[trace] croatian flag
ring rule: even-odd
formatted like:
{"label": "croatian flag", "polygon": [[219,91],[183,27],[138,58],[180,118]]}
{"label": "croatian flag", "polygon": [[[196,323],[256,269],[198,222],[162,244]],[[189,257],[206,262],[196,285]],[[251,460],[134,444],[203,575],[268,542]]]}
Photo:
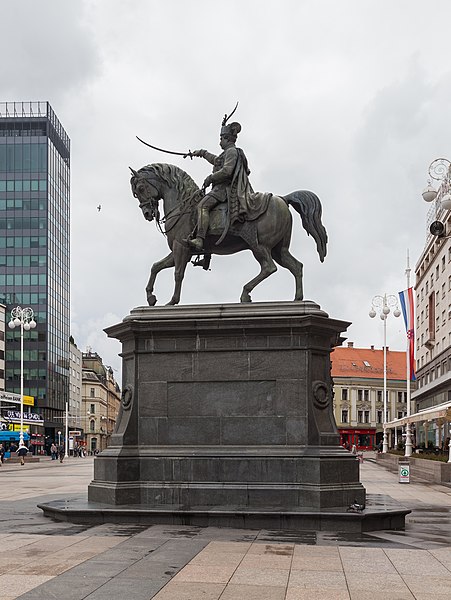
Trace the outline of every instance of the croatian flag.
{"label": "croatian flag", "polygon": [[407,333],[407,337],[409,341],[409,350],[408,355],[410,371],[410,377],[411,381],[415,381],[416,378],[415,373],[414,350],[415,343],[414,322],[414,307],[413,288],[411,287],[406,290],[399,293],[400,301]]}

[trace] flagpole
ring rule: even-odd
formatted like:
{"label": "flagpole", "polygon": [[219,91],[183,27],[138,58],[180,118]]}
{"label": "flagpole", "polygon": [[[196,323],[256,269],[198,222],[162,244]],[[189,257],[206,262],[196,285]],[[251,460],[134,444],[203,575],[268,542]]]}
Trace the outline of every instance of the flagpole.
{"label": "flagpole", "polygon": [[[407,335],[406,358],[406,375],[407,397],[407,418],[406,431],[405,454],[406,458],[412,456],[412,439],[411,424],[409,419],[411,414],[411,375],[410,352],[411,341],[409,335]],[[410,287],[410,271],[409,251],[407,248],[407,267],[405,272],[407,281],[407,291]]]}

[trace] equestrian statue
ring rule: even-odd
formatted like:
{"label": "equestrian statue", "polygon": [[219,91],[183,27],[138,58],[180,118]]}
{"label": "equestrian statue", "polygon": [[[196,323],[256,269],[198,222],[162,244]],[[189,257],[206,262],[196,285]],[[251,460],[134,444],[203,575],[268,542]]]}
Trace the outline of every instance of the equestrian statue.
{"label": "equestrian statue", "polygon": [[[169,305],[179,304],[182,284],[187,263],[191,261],[207,270],[212,254],[227,255],[244,250],[250,250],[260,265],[260,273],[243,286],[240,302],[251,302],[251,292],[260,283],[277,270],[276,263],[290,271],[295,279],[295,301],[303,300],[303,265],[289,251],[292,229],[292,217],[288,206],[293,207],[300,215],[304,229],[315,241],[320,259],[323,263],[327,250],[327,233],[321,221],[322,208],[319,198],[311,191],[299,190],[285,196],[254,192],[250,183],[248,162],[243,150],[235,145],[241,126],[238,122],[228,123],[235,110],[223,119],[220,135],[220,146],[223,152],[217,156],[203,149],[190,152],[170,152],[139,140],[154,149],[187,157],[201,157],[213,165],[212,173],[206,178],[201,189],[185,171],[171,164],[157,163],[145,166],[137,171],[132,169],[131,186],[133,195],[139,200],[139,206],[146,220],[151,221],[155,219],[160,229],[166,236],[171,252],[164,258],[153,264],[146,289],[149,306],[155,305],[157,300],[153,292],[157,275],[163,269],[173,267],[175,271],[175,287]],[[159,200],[163,201],[163,219],[160,213]]]}

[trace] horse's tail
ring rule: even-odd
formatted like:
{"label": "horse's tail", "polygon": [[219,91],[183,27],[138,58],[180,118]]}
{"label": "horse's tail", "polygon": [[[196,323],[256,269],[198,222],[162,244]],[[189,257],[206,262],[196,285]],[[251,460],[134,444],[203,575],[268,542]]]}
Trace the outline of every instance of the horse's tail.
{"label": "horse's tail", "polygon": [[298,190],[283,197],[289,206],[291,206],[301,215],[302,224],[308,235],[312,235],[316,243],[318,253],[321,262],[323,262],[327,252],[327,244],[328,238],[326,230],[321,222],[322,208],[321,203],[317,195],[310,191],[304,190]]}

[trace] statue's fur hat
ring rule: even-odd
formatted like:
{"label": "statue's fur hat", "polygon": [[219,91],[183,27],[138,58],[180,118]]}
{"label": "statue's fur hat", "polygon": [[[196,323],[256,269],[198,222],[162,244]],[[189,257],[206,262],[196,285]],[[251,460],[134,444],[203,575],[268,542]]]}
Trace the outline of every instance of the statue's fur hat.
{"label": "statue's fur hat", "polygon": [[224,125],[222,125],[221,130],[221,135],[225,135],[234,136],[236,137],[241,130],[241,125],[237,122],[232,122],[232,123]]}

